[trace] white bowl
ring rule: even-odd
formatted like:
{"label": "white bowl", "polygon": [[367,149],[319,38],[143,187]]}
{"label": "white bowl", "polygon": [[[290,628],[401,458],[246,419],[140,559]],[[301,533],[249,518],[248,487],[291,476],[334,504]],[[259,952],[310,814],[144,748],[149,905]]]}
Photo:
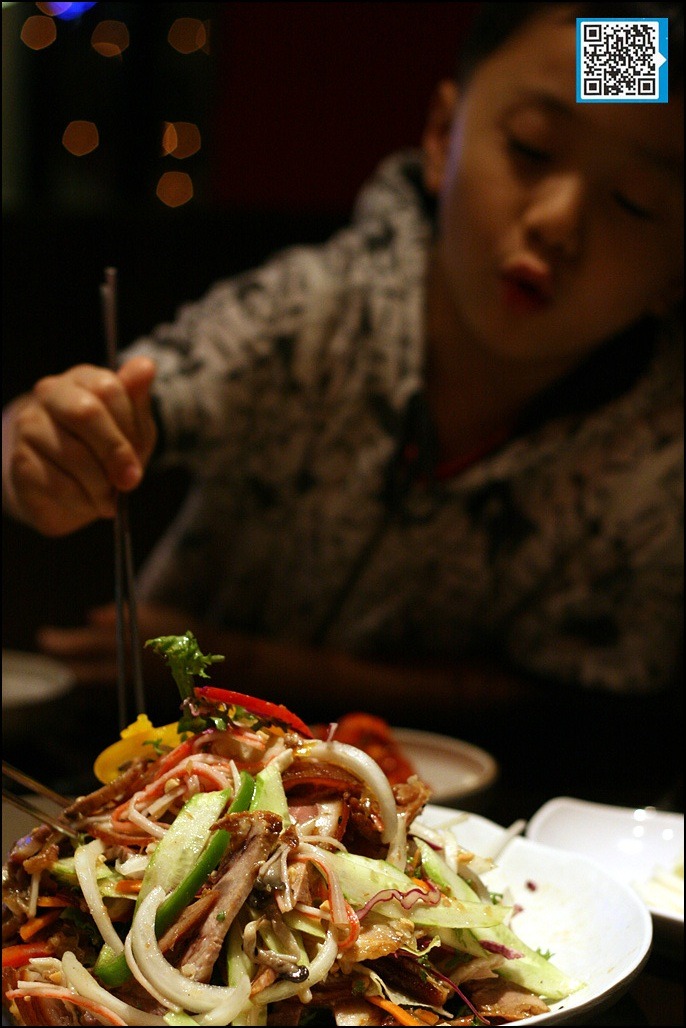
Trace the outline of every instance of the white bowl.
{"label": "white bowl", "polygon": [[580,800],[568,797],[559,797],[544,804],[528,823],[526,836],[537,842],[586,856],[601,864],[614,879],[632,887],[646,904],[652,916],[655,948],[675,954],[683,953],[683,937],[684,925],[682,880],[681,908],[658,905],[653,897],[646,898],[643,891],[658,870],[673,872],[679,860],[683,860],[684,840],[684,814],[659,811],[653,808],[626,808]]}
{"label": "white bowl", "polygon": [[598,863],[578,854],[565,852],[522,837],[511,837],[507,830],[476,814],[460,815],[460,811],[428,805],[417,820],[433,827],[451,827],[460,845],[480,855],[495,857],[495,868],[482,876],[488,890],[505,893],[507,902],[519,908],[511,927],[530,948],[552,951],[554,965],[584,985],[566,998],[551,1005],[550,1011],[514,1023],[519,1026],[561,1024],[588,1024],[584,1017],[593,1016],[616,1003],[645,965],[650,952],[653,932],[650,914],[633,889],[617,881]]}

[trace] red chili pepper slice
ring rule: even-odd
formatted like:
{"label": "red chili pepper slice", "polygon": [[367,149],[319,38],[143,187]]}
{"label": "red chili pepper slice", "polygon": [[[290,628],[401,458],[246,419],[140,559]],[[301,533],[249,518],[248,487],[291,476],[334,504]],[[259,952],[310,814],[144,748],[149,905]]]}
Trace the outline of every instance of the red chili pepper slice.
{"label": "red chili pepper slice", "polygon": [[296,715],[289,710],[285,706],[235,691],[210,686],[196,688],[195,692],[199,697],[216,702],[243,707],[247,711],[259,718],[269,721],[274,721],[291,728],[307,738],[313,738],[310,728]]}
{"label": "red chili pepper slice", "polygon": [[31,958],[47,957],[54,955],[54,949],[51,945],[44,943],[30,943],[11,945],[2,949],[2,967],[18,968],[28,963]]}

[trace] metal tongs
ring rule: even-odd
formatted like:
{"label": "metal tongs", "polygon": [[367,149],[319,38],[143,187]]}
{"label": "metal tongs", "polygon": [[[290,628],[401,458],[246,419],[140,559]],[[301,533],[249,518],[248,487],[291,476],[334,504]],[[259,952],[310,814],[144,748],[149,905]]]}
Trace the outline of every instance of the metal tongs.
{"label": "metal tongs", "polygon": [[[121,731],[134,719],[131,713],[140,714],[145,711],[145,699],[135,593],[135,583],[129,512],[128,496],[120,492],[117,497],[117,507],[114,526],[117,675],[119,723]],[[118,365],[118,327],[117,272],[115,268],[105,268],[105,279],[100,288],[104,329],[108,364],[111,370],[116,370]],[[131,665],[131,675],[133,687],[133,713],[130,705],[127,670],[130,659]]]}
{"label": "metal tongs", "polygon": [[[117,676],[118,698],[120,730],[124,729],[133,719],[129,695],[127,670],[130,660],[133,688],[133,705],[136,715],[145,711],[145,701],[136,603],[132,548],[127,495],[118,493],[114,527]],[[107,268],[101,289],[102,311],[109,368],[116,371],[118,350],[117,303],[117,274],[115,268]],[[5,799],[17,808],[69,836],[76,837],[77,833],[57,815],[45,812],[26,799],[7,790],[3,784],[2,794]],[[3,761],[3,775],[47,799],[63,810],[69,804],[66,799],[32,777]]]}
{"label": "metal tongs", "polygon": [[[58,815],[52,814],[39,808],[27,799],[11,792],[3,785],[2,794],[5,799],[18,809],[34,817],[37,824],[45,823],[56,830],[75,839],[78,833]],[[2,761],[2,772],[4,776],[28,788],[34,793],[46,798],[62,810],[68,806],[68,800],[56,792],[4,761]]]}

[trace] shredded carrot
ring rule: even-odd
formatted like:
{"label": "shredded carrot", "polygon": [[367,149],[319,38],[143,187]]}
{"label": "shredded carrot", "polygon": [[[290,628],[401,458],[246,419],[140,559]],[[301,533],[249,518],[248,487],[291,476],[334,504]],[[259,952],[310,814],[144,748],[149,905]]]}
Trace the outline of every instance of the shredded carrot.
{"label": "shredded carrot", "polygon": [[51,907],[53,908],[58,907],[62,908],[72,906],[73,902],[63,897],[50,895],[42,895],[38,897],[37,906],[42,908]]}
{"label": "shredded carrot", "polygon": [[39,932],[54,922],[60,915],[60,910],[54,910],[46,914],[39,915],[28,920],[19,928],[19,933],[22,939],[26,942]]}
{"label": "shredded carrot", "polygon": [[417,1019],[403,1008],[392,1002],[381,997],[373,996],[367,996],[366,999],[370,1002],[384,1010],[394,1017],[396,1023],[400,1025],[421,1025],[425,1023]]}
{"label": "shredded carrot", "polygon": [[142,880],[133,880],[121,879],[115,886],[116,891],[125,895],[134,895],[139,893],[142,885]]}
{"label": "shredded carrot", "polygon": [[433,1026],[437,1024],[439,1020],[439,1016],[432,1011],[424,1009],[417,1009],[415,1017],[416,1016],[418,1020],[428,1025]]}
{"label": "shredded carrot", "polygon": [[410,880],[412,880],[414,884],[422,889],[427,892],[431,891],[428,884],[425,880],[414,877]]}
{"label": "shredded carrot", "polygon": [[259,972],[253,980],[251,985],[250,998],[252,998],[275,981],[277,976],[275,971],[270,968],[266,967]]}

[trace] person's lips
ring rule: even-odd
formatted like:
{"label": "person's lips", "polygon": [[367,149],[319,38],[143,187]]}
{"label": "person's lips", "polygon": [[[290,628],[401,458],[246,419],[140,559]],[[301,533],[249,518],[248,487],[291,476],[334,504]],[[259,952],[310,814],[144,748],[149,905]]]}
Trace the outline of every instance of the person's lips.
{"label": "person's lips", "polygon": [[518,261],[507,266],[502,275],[502,296],[504,305],[508,311],[517,314],[530,314],[540,312],[548,306],[551,300],[551,273],[545,266],[525,261]]}

